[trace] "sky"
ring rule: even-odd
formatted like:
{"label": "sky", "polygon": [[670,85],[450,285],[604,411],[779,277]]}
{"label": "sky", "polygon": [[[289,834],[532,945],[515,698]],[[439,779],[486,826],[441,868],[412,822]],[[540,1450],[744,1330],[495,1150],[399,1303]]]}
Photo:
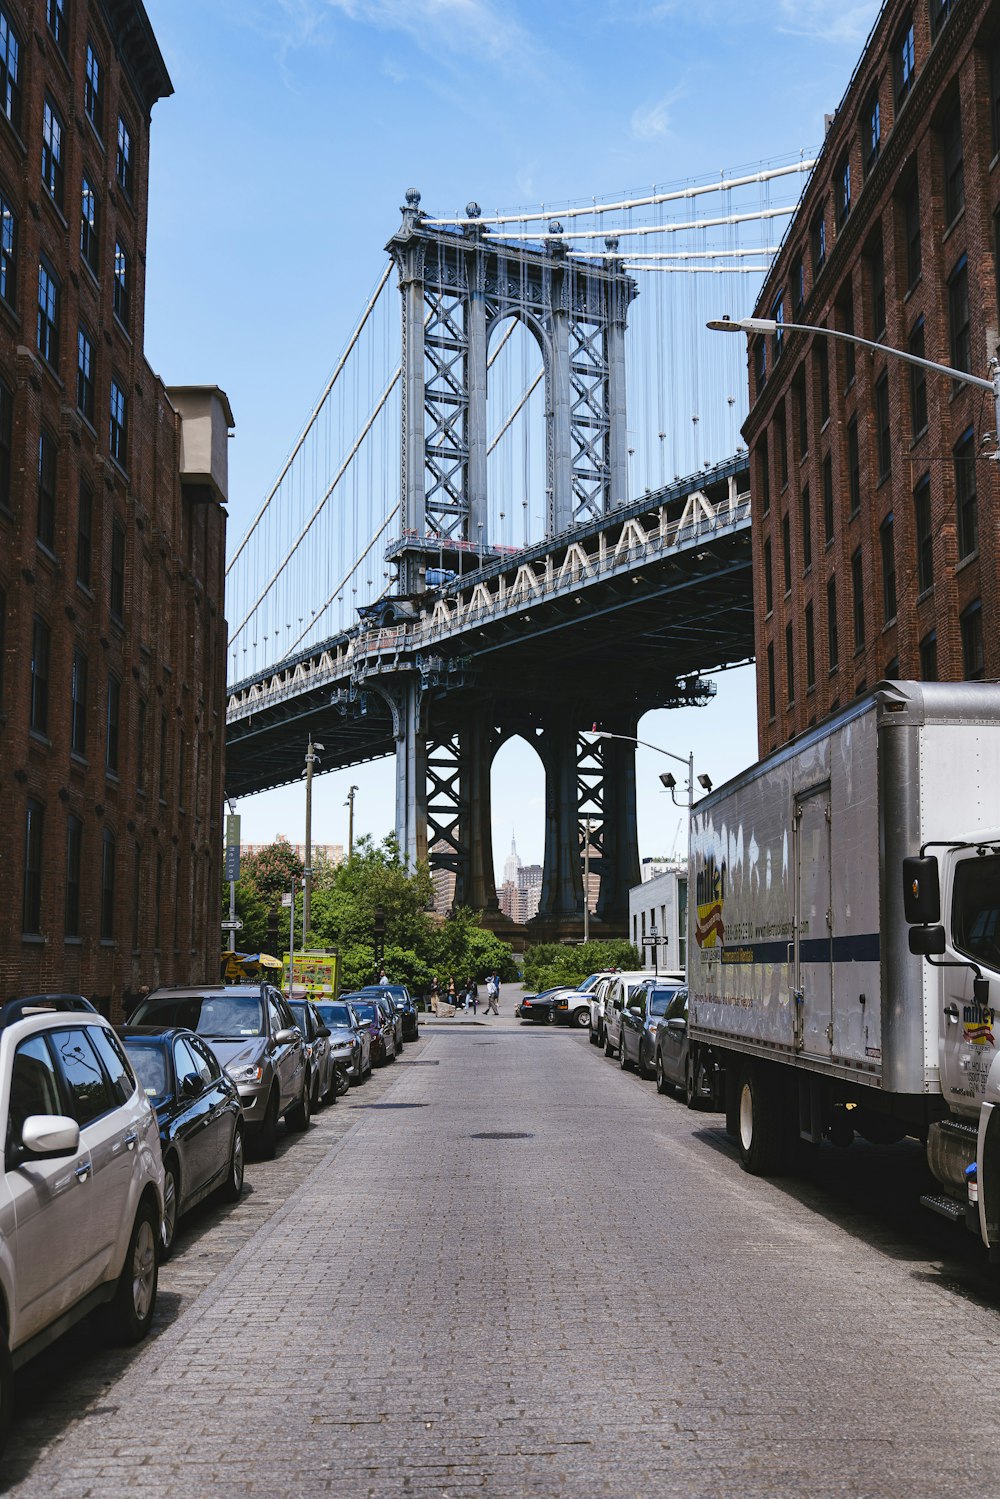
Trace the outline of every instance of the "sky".
{"label": "sky", "polygon": [[[847,84],[880,5],[838,0],[576,0],[176,0],[145,0],[176,94],[157,104],[152,115],[145,354],[167,384],[216,383],[227,391],[237,424],[230,445],[230,544],[242,536],[309,414],[385,263],[384,244],[397,227],[406,188],[419,187],[425,207],[438,214],[461,212],[472,197],[486,210],[647,191],[650,184],[748,167],[815,147]],[[718,785],[756,758],[756,706],[753,667],[720,675],[712,706],[647,714],[639,737],[695,764]],[[499,877],[513,835],[524,863],[542,860],[544,785],[534,753],[517,743],[499,754],[493,780],[495,866]],[[394,774],[391,760],[319,777],[314,784],[313,839],[319,843],[347,843],[347,788],[356,784],[355,833],[384,837],[394,822]],[[668,763],[661,752],[637,750],[640,855],[685,853],[684,821],[657,779]],[[304,796],[298,787],[241,800],[244,842],[304,839]]]}

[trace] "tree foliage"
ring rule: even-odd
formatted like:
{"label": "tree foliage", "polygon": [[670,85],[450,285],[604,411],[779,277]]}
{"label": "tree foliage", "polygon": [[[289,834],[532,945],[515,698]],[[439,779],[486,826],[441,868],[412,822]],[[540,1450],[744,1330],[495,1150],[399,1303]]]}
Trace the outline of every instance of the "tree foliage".
{"label": "tree foliage", "polygon": [[611,968],[630,970],[642,968],[642,958],[634,945],[624,940],[609,940],[577,945],[551,943],[538,945],[527,952],[524,965],[525,986],[534,991],[540,991],[560,985],[575,986],[592,973]]}

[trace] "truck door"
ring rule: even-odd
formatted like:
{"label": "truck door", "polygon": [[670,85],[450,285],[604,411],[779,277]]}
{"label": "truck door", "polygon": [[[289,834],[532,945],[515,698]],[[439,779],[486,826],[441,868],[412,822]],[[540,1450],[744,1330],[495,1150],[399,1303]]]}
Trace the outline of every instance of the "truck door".
{"label": "truck door", "polygon": [[940,1055],[942,1094],[957,1113],[977,1114],[996,1049],[996,1017],[1000,996],[1000,856],[972,849],[956,856],[952,901],[948,959],[974,961],[990,984],[987,1004],[976,1003],[972,969],[965,967],[943,967],[937,970],[940,999]]}
{"label": "truck door", "polygon": [[828,783],[795,797],[795,922],[792,970],[793,1031],[797,1048],[806,1054],[829,1058],[833,1042],[833,989],[831,925],[832,903],[830,820],[830,793]]}

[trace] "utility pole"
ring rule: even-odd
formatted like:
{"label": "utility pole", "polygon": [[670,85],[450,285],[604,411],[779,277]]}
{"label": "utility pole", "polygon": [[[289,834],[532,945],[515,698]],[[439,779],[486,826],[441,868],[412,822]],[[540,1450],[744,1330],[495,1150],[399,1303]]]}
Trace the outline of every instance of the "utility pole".
{"label": "utility pole", "polygon": [[349,810],[348,853],[348,863],[351,859],[353,854],[354,805],[355,795],[358,789],[357,785],[352,785],[349,789],[346,800],[344,805],[348,806]]}
{"label": "utility pole", "polygon": [[305,850],[303,896],[304,900],[303,923],[303,948],[311,923],[311,908],[312,852],[311,839],[312,817],[312,779],[314,767],[320,759],[315,751],[325,749],[321,743],[314,744],[310,733],[305,760],[305,769],[303,773],[306,783],[305,836]]}
{"label": "utility pole", "polygon": [[585,819],[584,875],[583,939],[585,945],[589,940],[589,883],[590,861],[591,820],[588,815]]}

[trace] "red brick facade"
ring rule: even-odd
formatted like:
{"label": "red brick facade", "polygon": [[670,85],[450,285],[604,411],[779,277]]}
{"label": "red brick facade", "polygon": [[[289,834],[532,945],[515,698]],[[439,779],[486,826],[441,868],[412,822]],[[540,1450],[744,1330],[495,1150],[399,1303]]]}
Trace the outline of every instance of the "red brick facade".
{"label": "red brick facade", "polygon": [[[779,337],[753,335],[749,350],[751,409],[744,431],[751,454],[759,742],[762,756],[887,676],[926,678],[1000,677],[1000,549],[994,408],[990,393],[928,371],[922,381],[905,362],[828,338],[787,331]],[[1000,8],[994,0],[887,0],[830,128],[822,152],[757,304],[756,316],[837,329],[986,377],[998,343],[997,231],[1000,209]]]}
{"label": "red brick facade", "polygon": [[225,632],[223,613],[225,514],[217,496],[181,481],[180,416],[142,353],[150,110],[172,89],[141,0],[0,0],[0,543],[0,771],[5,813],[0,829],[0,996],[56,989],[85,993],[118,1017],[123,996],[143,984],[199,978],[217,965],[223,783]]}

